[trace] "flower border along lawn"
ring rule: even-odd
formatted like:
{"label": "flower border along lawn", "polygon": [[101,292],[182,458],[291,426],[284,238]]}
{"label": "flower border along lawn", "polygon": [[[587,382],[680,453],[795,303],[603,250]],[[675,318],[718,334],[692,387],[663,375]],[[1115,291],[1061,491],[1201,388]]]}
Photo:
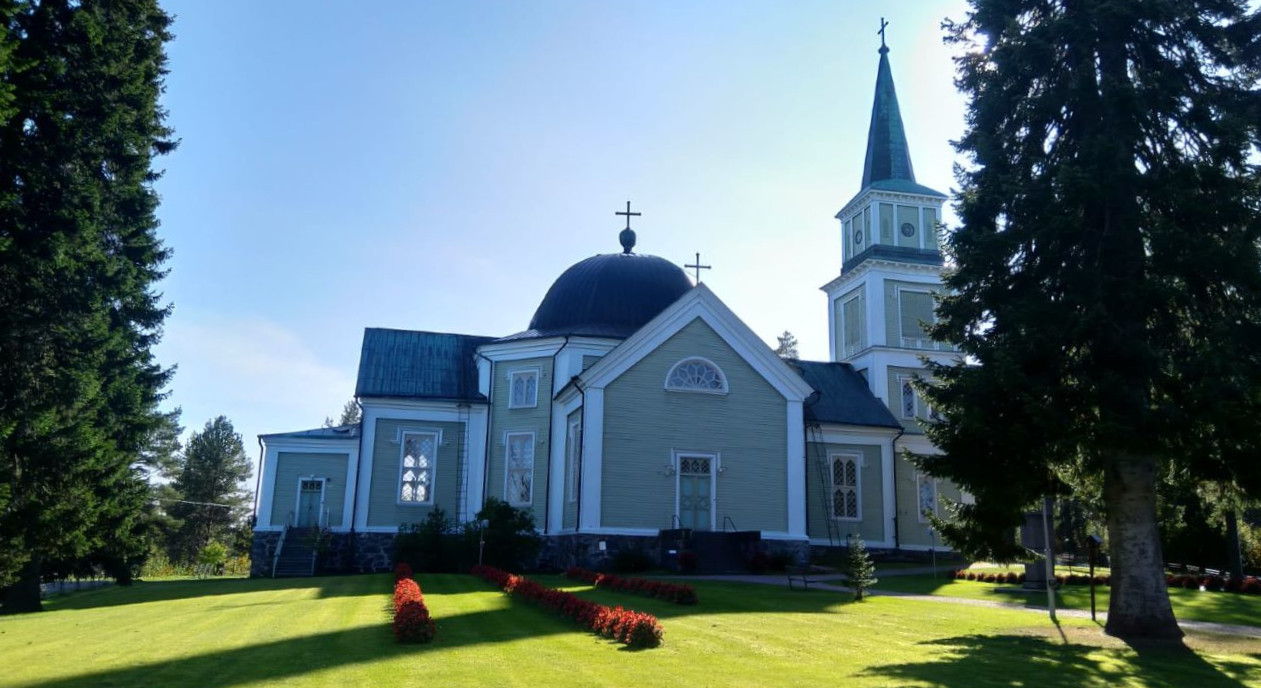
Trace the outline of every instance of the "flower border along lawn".
{"label": "flower border along lawn", "polygon": [[[391,575],[326,578],[148,583],[76,593],[49,601],[49,613],[0,618],[0,687],[80,688],[196,686],[202,688],[413,686],[423,683],[446,686],[668,686],[685,685],[1006,686],[1216,686],[1261,685],[1261,641],[1192,634],[1187,651],[1179,647],[1134,651],[1084,620],[1063,619],[1068,645],[1043,617],[1022,611],[889,598],[853,603],[850,595],[821,590],[799,591],[764,585],[692,580],[703,603],[686,607],[651,598],[636,598],[636,607],[660,617],[669,642],[649,652],[626,652],[621,645],[578,630],[567,620],[507,596],[474,576],[422,575],[419,579],[438,632],[431,645],[396,644],[391,629]],[[536,576],[538,581],[608,606],[626,597],[554,576]]]}
{"label": "flower border along lawn", "polygon": [[[936,578],[924,575],[890,576],[881,577],[873,589],[928,595],[978,599],[1036,608],[1046,608],[1046,594],[1044,590],[1023,591],[1019,584],[994,583],[950,579],[944,571]],[[1261,596],[1224,592],[1212,592],[1172,587],[1168,589],[1173,610],[1177,619],[1236,625],[1261,626]],[[1070,585],[1060,587],[1056,594],[1057,607],[1084,610],[1090,609],[1090,585]],[[1096,608],[1101,612],[1107,612],[1111,592],[1108,586],[1096,585]]]}

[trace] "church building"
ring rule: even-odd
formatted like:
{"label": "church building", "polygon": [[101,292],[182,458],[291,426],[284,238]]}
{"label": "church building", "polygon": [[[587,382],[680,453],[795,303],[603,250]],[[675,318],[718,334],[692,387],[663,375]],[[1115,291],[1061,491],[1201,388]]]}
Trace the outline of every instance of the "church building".
{"label": "church building", "polygon": [[667,259],[637,253],[629,203],[619,251],[585,258],[563,272],[543,297],[526,330],[500,337],[370,328],[364,334],[355,395],[363,414],[357,425],[264,435],[253,550],[253,575],[310,573],[315,558],[295,529],[325,528],[344,570],[379,570],[390,566],[390,545],[401,524],[419,523],[436,507],[460,522],[472,520],[489,497],[529,510],[545,543],[543,558],[553,565],[583,564],[626,548],[665,553],[667,538],[739,533],[762,549],[806,556],[810,547],[840,545],[857,534],[873,549],[925,550],[937,546],[927,515],[940,510],[940,498],[961,499],[955,486],[920,475],[902,455],[935,453],[920,427],[935,417],[910,382],[923,371],[922,357],[947,362],[958,354],[926,336],[944,265],[937,232],[945,195],[916,183],[883,38],[860,191],[837,212],[843,237],[839,275],[825,285],[831,361],[782,360],[714,293]]}

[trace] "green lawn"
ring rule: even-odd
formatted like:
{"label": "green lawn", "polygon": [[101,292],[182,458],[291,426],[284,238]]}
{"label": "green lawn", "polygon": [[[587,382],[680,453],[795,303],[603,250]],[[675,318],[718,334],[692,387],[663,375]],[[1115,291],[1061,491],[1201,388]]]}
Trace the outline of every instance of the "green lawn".
{"label": "green lawn", "polygon": [[[1020,591],[1020,584],[1000,584],[972,581],[952,580],[943,576],[936,578],[924,575],[904,576],[887,576],[879,580],[876,589],[932,595],[988,600],[1041,608],[1046,607],[1046,595],[1044,591]],[[1261,626],[1261,596],[1170,588],[1169,593],[1174,612],[1179,619],[1245,625]],[[1060,587],[1056,595],[1057,607],[1088,610],[1090,605],[1089,585]],[[1106,612],[1109,600],[1109,587],[1096,586],[1096,609]]]}
{"label": "green lawn", "polygon": [[793,591],[772,586],[696,581],[701,605],[685,607],[576,586],[561,578],[539,579],[610,604],[622,604],[659,615],[666,631],[666,646],[637,653],[573,628],[568,622],[505,597],[480,580],[466,576],[422,576],[420,581],[438,626],[438,641],[429,647],[395,645],[388,626],[390,575],[337,578],[161,582],[71,594],[49,603],[45,614],[0,618],[0,685],[45,688],[303,686],[785,685],[906,686],[1218,686],[1261,685],[1261,641],[1196,635],[1184,645],[1129,646],[1104,636],[1089,621],[1066,621],[1060,633],[1041,616],[1022,611],[887,598],[852,604],[846,595],[817,590]]}

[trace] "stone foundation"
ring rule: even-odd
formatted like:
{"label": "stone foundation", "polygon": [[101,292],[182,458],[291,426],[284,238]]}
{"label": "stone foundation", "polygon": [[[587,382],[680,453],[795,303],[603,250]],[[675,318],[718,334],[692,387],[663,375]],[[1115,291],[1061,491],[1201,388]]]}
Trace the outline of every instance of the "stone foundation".
{"label": "stone foundation", "polygon": [[[334,533],[329,533],[329,541],[324,551],[317,559],[316,574],[370,573],[392,570],[394,533]],[[255,531],[252,536],[250,577],[270,577],[274,557],[281,533],[277,531]]]}

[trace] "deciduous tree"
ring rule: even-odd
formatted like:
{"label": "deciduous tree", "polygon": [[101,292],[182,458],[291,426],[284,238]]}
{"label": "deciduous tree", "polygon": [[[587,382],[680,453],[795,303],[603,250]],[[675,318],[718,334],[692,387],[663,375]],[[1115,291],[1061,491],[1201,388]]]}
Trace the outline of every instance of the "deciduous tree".
{"label": "deciduous tree", "polygon": [[947,244],[954,266],[932,335],[960,346],[967,363],[931,367],[937,385],[924,390],[945,418],[929,432],[945,455],[922,462],[931,474],[952,479],[976,497],[975,504],[956,505],[957,520],[942,532],[967,552],[1009,559],[1022,553],[1009,539],[1022,511],[1044,494],[1069,491],[1075,476],[1100,482],[1113,570],[1107,632],[1125,636],[1180,636],[1165,590],[1156,513],[1157,477],[1170,466],[1256,494],[1261,485],[1261,269],[1261,180],[1254,159],[1260,134],[1261,17],[1241,0],[974,0],[966,22],[948,25],[951,41],[960,48],[957,84],[970,99],[966,132],[956,146],[967,158],[959,174],[958,227]]}

